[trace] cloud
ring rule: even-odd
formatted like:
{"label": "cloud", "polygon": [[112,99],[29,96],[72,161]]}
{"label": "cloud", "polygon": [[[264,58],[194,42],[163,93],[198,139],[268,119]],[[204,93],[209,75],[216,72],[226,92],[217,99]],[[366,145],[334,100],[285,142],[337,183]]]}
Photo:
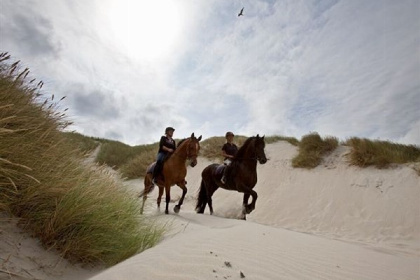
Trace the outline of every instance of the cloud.
{"label": "cloud", "polygon": [[[45,55],[50,56],[54,56],[58,54],[60,50],[60,46],[59,42],[55,41],[52,35],[54,27],[51,21],[41,14],[31,12],[31,5],[23,5],[19,3],[8,1],[2,1],[1,6],[2,10],[9,12],[7,13],[1,13],[0,18],[0,38],[7,38],[7,40],[1,40],[0,49],[5,50],[18,48],[22,55],[40,57]],[[32,14],[29,18],[28,13]]]}
{"label": "cloud", "polygon": [[[352,136],[385,139],[420,145],[419,127],[420,113],[420,61],[418,55],[418,43],[420,39],[420,3],[414,0],[352,1],[223,1],[177,1],[177,14],[181,15],[179,22],[171,19],[173,23],[180,24],[176,39],[165,54],[155,58],[148,57],[146,49],[135,57],[124,48],[114,32],[119,23],[110,24],[116,18],[112,7],[129,4],[110,0],[98,2],[50,1],[32,1],[24,5],[15,1],[3,0],[0,12],[0,49],[8,51],[32,69],[36,78],[44,80],[44,88],[58,96],[68,95],[64,102],[77,130],[92,136],[107,137],[133,144],[156,142],[166,126],[175,126],[177,137],[186,137],[193,132],[207,137],[222,135],[229,130],[241,135],[271,135],[276,134],[299,137],[312,131],[335,136],[341,139]],[[122,25],[128,38],[145,38],[135,26]],[[237,18],[237,14],[244,5],[244,17]]]}
{"label": "cloud", "polygon": [[79,84],[71,86],[72,92],[70,93],[71,107],[76,109],[74,110],[78,115],[92,118],[98,120],[107,120],[116,118],[120,117],[122,109],[128,106],[123,102],[125,101],[115,97],[113,93],[108,91],[100,91],[96,89],[90,91],[85,88],[84,85]]}

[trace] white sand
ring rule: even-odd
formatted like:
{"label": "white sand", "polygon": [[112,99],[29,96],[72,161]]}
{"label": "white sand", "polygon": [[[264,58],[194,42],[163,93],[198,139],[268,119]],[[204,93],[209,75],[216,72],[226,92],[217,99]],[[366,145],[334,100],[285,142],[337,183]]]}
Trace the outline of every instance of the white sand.
{"label": "white sand", "polygon": [[[201,171],[211,162],[201,157],[196,168],[189,168],[187,178],[189,191],[180,213],[175,215],[172,210],[174,203],[170,206],[170,216],[156,209],[157,189],[151,194],[146,206],[147,214],[156,217],[163,222],[171,222],[172,226],[162,242],[156,246],[94,276],[91,280],[123,279],[241,279],[241,275],[248,279],[420,279],[420,178],[409,165],[383,170],[372,168],[363,169],[347,165],[345,157],[347,147],[341,147],[325,160],[323,165],[311,170],[296,169],[291,167],[291,159],[297,152],[297,148],[283,141],[266,146],[266,154],[270,160],[264,165],[258,165],[258,183],[255,189],[259,195],[255,210],[243,221],[235,219],[241,212],[242,195],[236,192],[219,189],[213,197],[214,216],[210,216],[207,208],[204,216],[194,213],[195,199],[201,179]],[[58,268],[61,276],[38,279],[88,279],[95,271],[87,269],[85,274],[76,269],[69,271]],[[142,179],[125,182],[135,193],[143,189]],[[172,189],[172,198],[180,197],[181,190],[175,185]],[[0,249],[0,258],[4,256]]]}

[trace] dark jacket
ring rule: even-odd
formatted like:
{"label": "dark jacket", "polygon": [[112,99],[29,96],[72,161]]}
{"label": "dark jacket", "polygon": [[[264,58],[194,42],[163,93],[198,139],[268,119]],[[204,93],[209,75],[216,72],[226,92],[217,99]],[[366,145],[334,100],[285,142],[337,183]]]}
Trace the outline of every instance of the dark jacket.
{"label": "dark jacket", "polygon": [[168,152],[163,149],[163,145],[164,146],[171,149],[175,150],[176,148],[176,144],[175,140],[172,139],[168,137],[164,136],[162,136],[159,143],[159,153],[163,153],[167,154]]}

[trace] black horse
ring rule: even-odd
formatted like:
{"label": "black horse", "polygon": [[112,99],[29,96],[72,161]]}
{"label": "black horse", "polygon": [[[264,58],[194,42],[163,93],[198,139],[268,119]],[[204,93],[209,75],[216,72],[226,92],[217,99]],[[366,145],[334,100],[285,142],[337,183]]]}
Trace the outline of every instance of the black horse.
{"label": "black horse", "polygon": [[[203,213],[207,203],[210,209],[210,214],[213,214],[212,196],[216,190],[220,187],[228,190],[232,190],[244,193],[243,202],[242,218],[245,220],[247,214],[251,213],[255,208],[257,198],[257,194],[253,189],[257,182],[257,160],[261,164],[266,164],[267,160],[264,150],[265,146],[264,135],[262,138],[258,135],[253,137],[248,138],[238,151],[232,162],[229,166],[217,164],[212,164],[206,167],[202,172],[202,179],[196,206],[197,213]],[[221,178],[223,174],[224,168],[226,168],[226,184],[221,183]],[[252,197],[252,202],[248,205],[248,200],[251,195]]]}

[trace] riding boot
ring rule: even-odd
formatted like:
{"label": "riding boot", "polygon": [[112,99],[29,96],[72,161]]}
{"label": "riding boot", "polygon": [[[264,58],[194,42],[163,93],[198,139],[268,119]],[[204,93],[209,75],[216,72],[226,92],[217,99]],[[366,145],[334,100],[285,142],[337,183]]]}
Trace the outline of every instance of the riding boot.
{"label": "riding boot", "polygon": [[157,162],[155,166],[153,171],[152,182],[155,186],[156,184],[157,178],[161,172],[162,166],[161,168],[162,164]]}

